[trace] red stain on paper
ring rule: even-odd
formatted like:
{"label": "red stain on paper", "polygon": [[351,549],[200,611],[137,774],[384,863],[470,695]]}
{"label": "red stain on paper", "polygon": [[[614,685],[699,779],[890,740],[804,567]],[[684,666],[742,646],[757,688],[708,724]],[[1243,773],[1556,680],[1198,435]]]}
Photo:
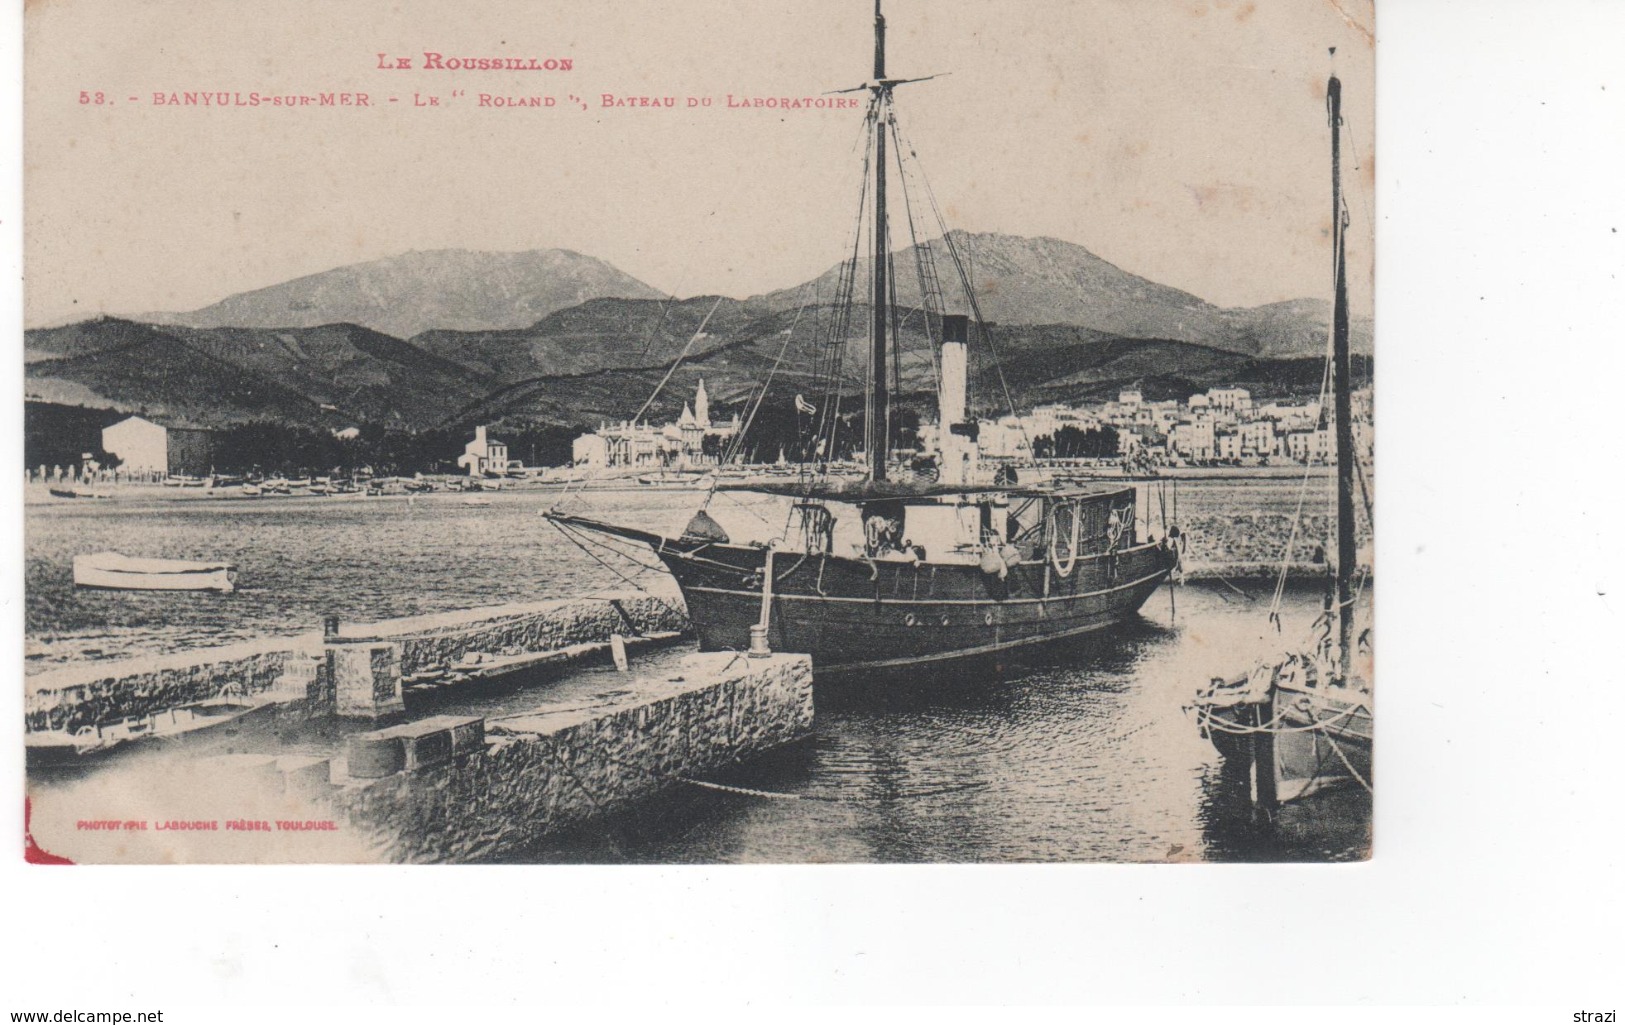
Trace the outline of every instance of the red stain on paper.
{"label": "red stain on paper", "polygon": [[25,862],[32,864],[49,865],[74,865],[72,860],[47,852],[35,842],[30,831],[32,811],[31,799],[25,796],[25,829],[24,838],[25,842],[24,855]]}

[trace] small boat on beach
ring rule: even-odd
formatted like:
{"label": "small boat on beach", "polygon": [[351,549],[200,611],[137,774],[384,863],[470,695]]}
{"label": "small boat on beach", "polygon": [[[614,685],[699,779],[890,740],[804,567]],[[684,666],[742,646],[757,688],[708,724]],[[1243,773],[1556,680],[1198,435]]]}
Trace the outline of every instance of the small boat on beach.
{"label": "small boat on beach", "polygon": [[640,485],[665,488],[689,488],[698,487],[709,483],[711,477],[707,474],[695,472],[671,472],[663,471],[658,473],[641,475],[636,479]]}
{"label": "small boat on beach", "polygon": [[81,488],[59,488],[53,487],[48,489],[51,496],[66,499],[108,499],[109,495]]}
{"label": "small boat on beach", "polygon": [[25,734],[26,764],[32,768],[57,767],[82,764],[131,742],[142,740],[176,740],[237,721],[251,713],[271,706],[271,700],[245,697],[234,684],[212,698],[140,716],[132,716],[110,723],[82,726],[73,731],[59,730],[32,731]]}
{"label": "small boat on beach", "polygon": [[30,731],[25,734],[25,754],[26,764],[30,769],[79,764],[87,758],[104,751],[113,745],[104,742],[98,727],[86,725],[73,732],[64,730]]}
{"label": "small boat on beach", "polygon": [[195,562],[179,560],[128,557],[114,551],[74,556],[73,562],[74,583],[79,587],[122,590],[204,590],[226,592],[234,590],[235,565],[223,562]]}

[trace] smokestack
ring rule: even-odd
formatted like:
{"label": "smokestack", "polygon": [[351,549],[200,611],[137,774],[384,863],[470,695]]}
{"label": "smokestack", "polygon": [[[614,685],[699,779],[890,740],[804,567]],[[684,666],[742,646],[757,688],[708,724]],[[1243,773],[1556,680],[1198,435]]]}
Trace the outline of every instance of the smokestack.
{"label": "smokestack", "polygon": [[952,484],[965,484],[967,440],[952,429],[966,418],[968,315],[943,315],[939,365],[940,372],[939,393],[939,446],[941,482]]}
{"label": "smokestack", "polygon": [[968,318],[964,315],[943,315],[942,320],[942,334],[939,365],[940,369],[939,416],[945,432],[950,425],[964,422],[966,411]]}

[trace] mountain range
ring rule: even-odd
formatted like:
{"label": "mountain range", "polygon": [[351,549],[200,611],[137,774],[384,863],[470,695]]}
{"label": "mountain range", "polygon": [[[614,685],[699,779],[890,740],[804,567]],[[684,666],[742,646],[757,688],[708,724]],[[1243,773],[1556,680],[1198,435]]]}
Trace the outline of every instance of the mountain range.
{"label": "mountain range", "polygon": [[[1030,325],[1064,324],[1080,326],[1117,337],[1184,341],[1267,357],[1319,356],[1325,347],[1330,315],[1330,301],[1302,299],[1249,308],[1222,308],[1182,291],[1127,272],[1078,245],[1055,239],[956,231],[894,253],[897,299],[906,306],[921,302],[917,257],[928,256],[935,267],[941,294],[952,297],[963,293],[956,283],[960,267],[973,288],[983,317],[996,323]],[[841,268],[838,264],[813,281],[754,298],[751,305],[776,310],[793,308],[808,299],[828,301],[835,293]],[[1370,353],[1370,320],[1356,318],[1350,328],[1353,350]],[[859,259],[856,281],[867,282],[871,260]],[[948,312],[972,312],[955,308],[951,298]]]}
{"label": "mountain range", "polygon": [[560,248],[515,253],[454,250],[419,251],[333,269],[232,296],[194,312],[141,314],[136,320],[196,327],[311,327],[341,322],[361,325],[398,338],[408,338],[432,329],[502,330],[529,326],[552,312],[598,297],[662,298],[664,294],[600,260]]}
{"label": "mountain range", "polygon": [[[337,269],[235,296],[193,312],[103,319],[25,332],[27,394],[30,399],[67,405],[108,406],[205,426],[266,420],[333,428],[368,423],[410,430],[484,422],[579,426],[634,415],[681,355],[680,365],[647,416],[673,416],[703,376],[716,406],[737,405],[771,375],[775,393],[817,395],[821,329],[834,317],[838,267],[800,286],[739,300],[712,295],[667,302],[657,290],[598,260],[561,250],[489,254],[450,250],[419,253]],[[1309,299],[1231,310],[1123,271],[1078,245],[1051,239],[953,233],[950,240],[975,289],[1000,361],[973,359],[973,385],[991,397],[1009,389],[1016,405],[1097,398],[1136,381],[1153,395],[1178,396],[1218,383],[1247,384],[1267,394],[1318,386],[1329,312],[1326,303]],[[901,391],[921,395],[932,388],[932,365],[916,315],[903,317]],[[896,253],[899,302],[905,308],[918,303],[915,252]],[[861,391],[866,342],[854,337],[842,357],[850,395]],[[925,243],[945,284],[956,271],[945,239]],[[1370,321],[1354,322],[1355,351],[1370,352]],[[860,335],[867,316],[861,285],[851,323]]]}

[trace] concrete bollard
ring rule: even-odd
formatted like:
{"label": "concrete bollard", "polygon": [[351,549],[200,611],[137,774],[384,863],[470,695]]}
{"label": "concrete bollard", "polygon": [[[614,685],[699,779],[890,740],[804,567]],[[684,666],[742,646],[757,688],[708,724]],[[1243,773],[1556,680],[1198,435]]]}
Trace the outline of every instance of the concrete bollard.
{"label": "concrete bollard", "polygon": [[347,758],[349,775],[356,778],[379,778],[403,771],[412,772],[449,762],[456,758],[482,750],[484,746],[484,719],[479,717],[437,716],[347,738]]}
{"label": "concrete bollard", "polygon": [[399,645],[379,640],[352,643],[330,642],[325,647],[334,692],[336,713],[341,716],[375,719],[376,720],[405,712]]}

